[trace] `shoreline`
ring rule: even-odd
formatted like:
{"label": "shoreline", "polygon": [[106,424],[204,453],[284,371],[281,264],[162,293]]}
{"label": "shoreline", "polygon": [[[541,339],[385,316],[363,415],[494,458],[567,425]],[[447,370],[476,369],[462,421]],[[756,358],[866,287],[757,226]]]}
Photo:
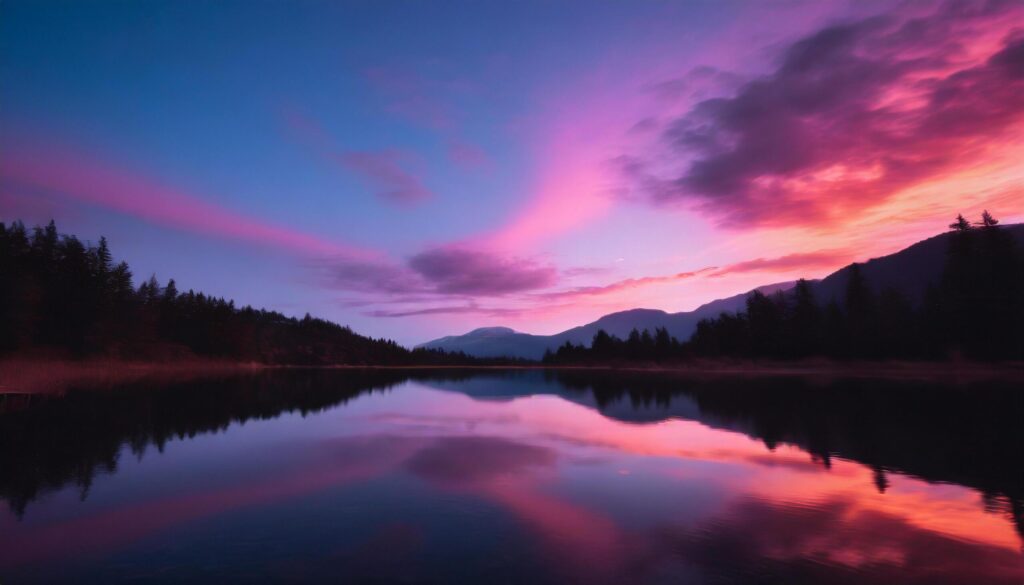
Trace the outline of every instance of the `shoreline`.
{"label": "shoreline", "polygon": [[275,370],[342,370],[437,371],[452,370],[507,371],[598,372],[710,377],[728,376],[745,377],[788,376],[818,378],[847,378],[931,381],[956,384],[993,380],[1024,380],[1024,362],[989,363],[966,361],[926,362],[898,361],[881,362],[818,360],[783,361],[725,360],[696,360],[684,363],[660,364],[554,365],[532,364],[500,365],[286,365],[191,359],[177,362],[104,359],[77,360],[45,358],[10,358],[0,360],[0,395],[59,393],[71,386],[108,387],[151,379],[163,381],[187,381],[192,379]]}

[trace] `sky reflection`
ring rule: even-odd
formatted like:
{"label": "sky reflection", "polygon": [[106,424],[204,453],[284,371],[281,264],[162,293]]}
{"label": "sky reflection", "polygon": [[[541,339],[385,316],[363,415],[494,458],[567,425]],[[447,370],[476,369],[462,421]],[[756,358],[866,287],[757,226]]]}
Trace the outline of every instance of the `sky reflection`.
{"label": "sky reflection", "polygon": [[[19,581],[124,577],[129,566],[144,578],[159,581],[201,576],[240,579],[259,566],[264,577],[295,569],[294,577],[318,581],[337,574],[440,580],[505,575],[545,582],[655,582],[667,577],[720,582],[758,582],[1019,583],[1024,574],[1021,539],[1001,502],[985,501],[976,489],[928,482],[900,473],[885,473],[851,460],[818,458],[790,443],[768,449],[763,441],[691,420],[632,423],[610,418],[589,405],[554,395],[529,395],[495,400],[460,392],[458,383],[408,381],[384,393],[364,394],[340,406],[307,416],[292,413],[170,442],[137,458],[123,448],[116,472],[95,476],[83,500],[80,488],[65,487],[34,500],[19,520],[12,511],[0,511],[0,573]],[[213,533],[227,539],[208,549]]]}

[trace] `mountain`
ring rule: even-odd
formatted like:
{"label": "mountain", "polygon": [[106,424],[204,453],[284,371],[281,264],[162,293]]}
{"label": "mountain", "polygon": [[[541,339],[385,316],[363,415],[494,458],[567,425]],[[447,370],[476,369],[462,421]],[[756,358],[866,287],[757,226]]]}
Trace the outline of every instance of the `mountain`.
{"label": "mountain", "polygon": [[463,335],[449,336],[443,337],[417,346],[417,348],[434,349],[444,348],[448,351],[464,353],[471,356],[484,357],[518,357],[532,359],[540,359],[548,347],[548,336],[539,336],[518,332],[506,327],[486,327],[476,329]]}
{"label": "mountain", "polygon": [[[744,308],[747,297],[753,290],[736,295],[709,302],[690,312],[668,313],[664,311],[651,309],[634,309],[608,314],[591,323],[573,328],[548,337],[554,342],[553,348],[562,345],[567,341],[577,344],[589,344],[597,332],[602,329],[612,335],[625,339],[634,327],[642,332],[645,328],[653,333],[656,328],[665,327],[671,335],[682,340],[689,339],[701,319],[717,316],[723,312],[731,313]],[[779,290],[785,290],[793,286],[793,281],[762,286],[755,289],[769,295]]]}
{"label": "mountain", "polygon": [[[894,254],[869,260],[861,264],[861,271],[868,285],[877,293],[889,288],[897,289],[914,304],[918,305],[923,301],[929,284],[937,282],[942,273],[950,240],[954,233],[946,232],[918,242]],[[841,301],[849,279],[850,267],[847,266],[814,283],[812,288],[819,303],[825,304],[832,300]],[[1013,237],[1019,246],[1024,246],[1024,224],[1014,224],[997,228]]]}
{"label": "mountain", "polygon": [[[718,316],[721,312],[734,312],[743,308],[747,297],[753,290],[727,298],[713,301],[688,312],[671,313],[652,309],[634,309],[608,314],[593,322],[552,335],[534,335],[515,331],[506,327],[489,327],[476,329],[464,335],[448,336],[427,342],[416,347],[465,353],[477,357],[516,357],[539,360],[547,349],[555,349],[568,341],[577,344],[589,344],[596,333],[602,329],[615,336],[626,338],[633,328],[653,330],[663,327],[679,339],[689,339],[701,319]],[[766,294],[790,288],[794,283],[787,282],[757,287]]]}
{"label": "mountain", "polygon": [[[474,330],[464,335],[448,336],[422,344],[418,347],[464,352],[470,356],[487,357],[507,356],[539,360],[547,349],[553,350],[567,342],[589,345],[594,335],[601,329],[616,337],[625,338],[633,328],[640,330],[664,327],[673,336],[681,340],[689,339],[701,319],[715,317],[724,312],[735,312],[744,308],[748,292],[713,301],[688,312],[671,313],[650,309],[634,309],[608,314],[593,322],[552,335],[533,335],[515,331],[506,327],[491,327]],[[869,260],[861,265],[862,274],[876,292],[889,288],[900,290],[914,305],[922,302],[929,284],[937,282],[943,270],[951,233],[944,233],[919,242],[891,255]],[[811,284],[819,304],[842,299],[851,269],[847,266]],[[1024,245],[1024,223],[999,228],[1014,236],[1019,245]],[[756,289],[768,294],[790,288],[794,283],[787,282],[763,286]]]}
{"label": "mountain", "polygon": [[124,262],[115,265],[105,238],[101,237],[98,246],[88,245],[72,235],[60,234],[54,222],[28,231],[20,220],[8,224],[0,220],[0,358],[29,356],[86,358],[93,357],[180,363],[193,359],[290,365],[409,365],[466,364],[465,356],[451,356],[429,351],[411,351],[393,341],[362,336],[348,327],[308,315],[300,319],[267,310],[235,306],[235,302],[191,290],[180,293],[173,279],[162,285],[153,277],[134,287],[130,267]]}

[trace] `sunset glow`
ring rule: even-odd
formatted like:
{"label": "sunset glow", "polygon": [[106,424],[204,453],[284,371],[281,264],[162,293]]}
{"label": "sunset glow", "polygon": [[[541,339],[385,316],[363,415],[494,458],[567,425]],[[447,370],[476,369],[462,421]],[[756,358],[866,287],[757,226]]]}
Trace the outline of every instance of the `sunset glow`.
{"label": "sunset glow", "polygon": [[225,5],[182,6],[4,3],[0,30],[0,220],[42,224],[54,217],[65,231],[94,241],[104,234],[141,276],[175,277],[178,285],[299,316],[306,311],[408,345],[482,326],[503,325],[531,333],[554,333],[613,311],[639,307],[681,311],[765,284],[823,276],[849,263],[893,252],[943,229],[954,214],[993,210],[1006,224],[1024,220],[1024,9],[1019,1],[945,3],[789,3],[768,7],[739,3],[466,3],[457,23],[446,22],[427,4],[259,4],[248,6],[240,29]]}
{"label": "sunset glow", "polygon": [[[184,442],[172,442],[162,456],[173,462],[198,462],[209,454],[237,456],[257,440],[266,453],[287,457],[288,467],[269,469],[249,460],[212,481],[197,483],[183,493],[145,498],[112,507],[90,500],[85,511],[70,519],[49,519],[45,513],[27,525],[17,541],[0,539],[0,568],[53,559],[110,555],[136,541],[158,541],[176,528],[264,506],[281,506],[329,492],[335,499],[362,483],[395,481],[410,476],[426,485],[443,502],[450,497],[482,502],[508,513],[529,538],[549,548],[567,578],[604,580],[643,565],[649,572],[672,559],[665,542],[674,527],[698,533],[737,530],[760,534],[759,554],[785,563],[804,557],[827,559],[827,563],[858,570],[890,565],[916,571],[915,558],[935,546],[961,546],[979,566],[952,557],[946,569],[957,575],[980,571],[990,578],[1018,576],[1020,537],[1002,512],[987,511],[977,491],[961,486],[937,484],[894,472],[884,494],[875,489],[872,469],[854,461],[836,460],[826,465],[795,445],[783,444],[772,450],[753,438],[683,419],[646,424],[621,422],[556,396],[531,396],[495,401],[467,397],[457,392],[412,382],[391,393],[364,396],[343,409],[310,418],[291,416],[248,430],[234,427],[235,436],[207,437],[204,451]],[[663,481],[683,499],[678,502],[667,496],[657,504],[675,508],[653,519],[600,509],[582,502],[611,498],[623,505],[630,490]],[[772,514],[790,507],[804,510],[769,532],[752,525],[758,514]],[[154,480],[158,459],[141,457],[122,472]],[[67,491],[41,505],[59,508],[75,495]],[[15,521],[6,511],[0,515],[0,528],[12,526]],[[707,492],[699,507],[684,501]],[[111,479],[101,478],[95,488],[102,494]],[[83,541],[70,552],[61,543]],[[596,474],[602,480],[593,486],[585,481]],[[143,498],[128,487],[129,500]]]}

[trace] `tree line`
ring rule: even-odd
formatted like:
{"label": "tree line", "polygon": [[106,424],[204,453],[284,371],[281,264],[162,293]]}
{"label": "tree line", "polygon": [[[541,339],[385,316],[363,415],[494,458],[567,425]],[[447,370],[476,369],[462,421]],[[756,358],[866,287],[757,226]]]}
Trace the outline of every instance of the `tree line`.
{"label": "tree line", "polygon": [[602,329],[595,334],[589,347],[582,344],[577,344],[567,341],[555,350],[547,349],[541,361],[546,364],[569,364],[592,363],[596,364],[620,361],[666,361],[680,358],[683,354],[684,344],[669,334],[666,328],[656,328],[654,335],[647,329],[641,331],[634,327],[625,340],[610,334]]}
{"label": "tree line", "polygon": [[[232,301],[189,290],[181,293],[173,279],[162,285],[154,276],[135,287],[132,272],[126,262],[114,263],[106,238],[91,246],[72,235],[59,235],[54,222],[28,230],[17,220],[8,226],[0,221],[0,353],[39,353],[153,359],[197,357],[276,364],[378,364],[382,365],[516,363],[523,360],[483,359],[437,350],[405,348],[390,340],[365,337],[346,327],[307,315],[300,319],[249,306],[238,308]],[[679,341],[662,328],[653,332],[633,330],[625,340],[599,330],[589,346],[568,343],[544,354],[544,364],[603,364],[611,362],[666,362],[698,357],[795,359],[817,356],[845,359],[942,359],[957,355],[984,360],[1024,359],[1024,255],[1010,236],[987,211],[976,225],[959,216],[954,222],[940,281],[930,284],[923,303],[914,304],[898,289],[873,290],[858,263],[850,266],[844,296],[821,303],[808,280],[799,280],[792,289],[769,296],[755,290],[747,299],[745,310],[700,321],[690,341]]]}
{"label": "tree line", "polygon": [[974,226],[961,215],[953,222],[941,279],[929,285],[923,302],[916,305],[895,287],[875,292],[857,262],[849,267],[844,296],[823,303],[815,297],[813,284],[801,278],[792,289],[767,295],[757,290],[747,297],[745,310],[700,321],[690,341],[678,342],[662,329],[655,333],[633,331],[626,341],[599,330],[590,347],[568,344],[546,354],[543,361],[550,364],[680,360],[699,357],[730,357],[784,359],[827,357],[839,359],[946,359],[958,356],[983,360],[1024,360],[1024,257],[1011,234],[1000,228],[996,219],[986,211]]}
{"label": "tree line", "polygon": [[60,235],[54,222],[28,230],[20,220],[7,225],[0,221],[0,354],[60,355],[74,357],[99,356],[133,359],[175,359],[191,357],[295,365],[346,364],[414,365],[419,364],[464,364],[510,360],[480,360],[461,354],[421,348],[410,350],[390,340],[361,336],[347,327],[306,314],[302,319],[248,306],[238,308],[233,301],[190,290],[181,292],[172,278],[163,285],[153,276],[135,287],[131,270],[125,262],[115,263],[106,239],[101,237],[97,245],[86,244],[73,235]]}

